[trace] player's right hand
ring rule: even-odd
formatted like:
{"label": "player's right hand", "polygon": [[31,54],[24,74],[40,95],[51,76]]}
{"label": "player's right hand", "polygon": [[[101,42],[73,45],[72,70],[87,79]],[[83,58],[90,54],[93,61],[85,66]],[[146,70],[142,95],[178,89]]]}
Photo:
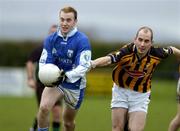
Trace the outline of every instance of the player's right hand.
{"label": "player's right hand", "polygon": [[33,88],[31,89],[36,89],[36,83],[34,79],[32,78],[28,79],[28,83],[27,81],[29,87]]}

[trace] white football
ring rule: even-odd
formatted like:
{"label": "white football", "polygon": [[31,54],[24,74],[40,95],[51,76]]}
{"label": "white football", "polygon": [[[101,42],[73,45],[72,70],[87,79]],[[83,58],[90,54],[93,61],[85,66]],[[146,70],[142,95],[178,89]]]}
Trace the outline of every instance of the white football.
{"label": "white football", "polygon": [[61,76],[62,71],[58,68],[59,67],[53,64],[46,64],[42,66],[41,66],[38,73],[39,79],[45,86],[52,87],[54,86],[54,82],[55,84],[59,79]]}

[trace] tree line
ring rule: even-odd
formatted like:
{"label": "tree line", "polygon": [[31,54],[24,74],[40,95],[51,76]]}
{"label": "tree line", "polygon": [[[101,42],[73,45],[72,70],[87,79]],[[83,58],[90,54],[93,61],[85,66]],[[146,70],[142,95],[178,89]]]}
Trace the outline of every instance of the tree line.
{"label": "tree line", "polygon": [[[32,51],[34,49],[40,45],[41,43],[42,45],[42,41],[0,41],[0,66],[13,67],[25,67],[25,64],[29,55]],[[168,77],[170,78],[175,77],[177,76],[178,68],[178,63],[175,57],[174,56],[170,56],[166,61],[162,61],[157,68],[158,68],[156,72],[155,73],[156,76],[161,77]],[[98,58],[98,57],[106,55],[111,52],[119,49],[125,44],[123,43],[111,43],[103,42],[91,41],[92,51],[92,59]]]}

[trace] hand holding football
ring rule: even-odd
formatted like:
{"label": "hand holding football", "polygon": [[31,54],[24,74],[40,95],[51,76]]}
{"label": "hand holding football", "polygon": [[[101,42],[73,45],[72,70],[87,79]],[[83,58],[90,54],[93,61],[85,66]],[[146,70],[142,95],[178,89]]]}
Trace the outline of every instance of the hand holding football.
{"label": "hand holding football", "polygon": [[53,64],[46,64],[42,66],[39,70],[38,75],[40,80],[45,86],[49,87],[53,87],[59,84],[63,81],[64,81],[65,75],[63,70],[58,68],[59,67]]}

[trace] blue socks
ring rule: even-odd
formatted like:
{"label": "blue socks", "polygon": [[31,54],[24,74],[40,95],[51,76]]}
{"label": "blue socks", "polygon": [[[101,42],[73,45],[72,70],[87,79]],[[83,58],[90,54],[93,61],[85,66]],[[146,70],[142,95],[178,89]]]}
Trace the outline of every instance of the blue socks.
{"label": "blue socks", "polygon": [[38,131],[48,131],[48,127],[46,128],[38,128]]}

